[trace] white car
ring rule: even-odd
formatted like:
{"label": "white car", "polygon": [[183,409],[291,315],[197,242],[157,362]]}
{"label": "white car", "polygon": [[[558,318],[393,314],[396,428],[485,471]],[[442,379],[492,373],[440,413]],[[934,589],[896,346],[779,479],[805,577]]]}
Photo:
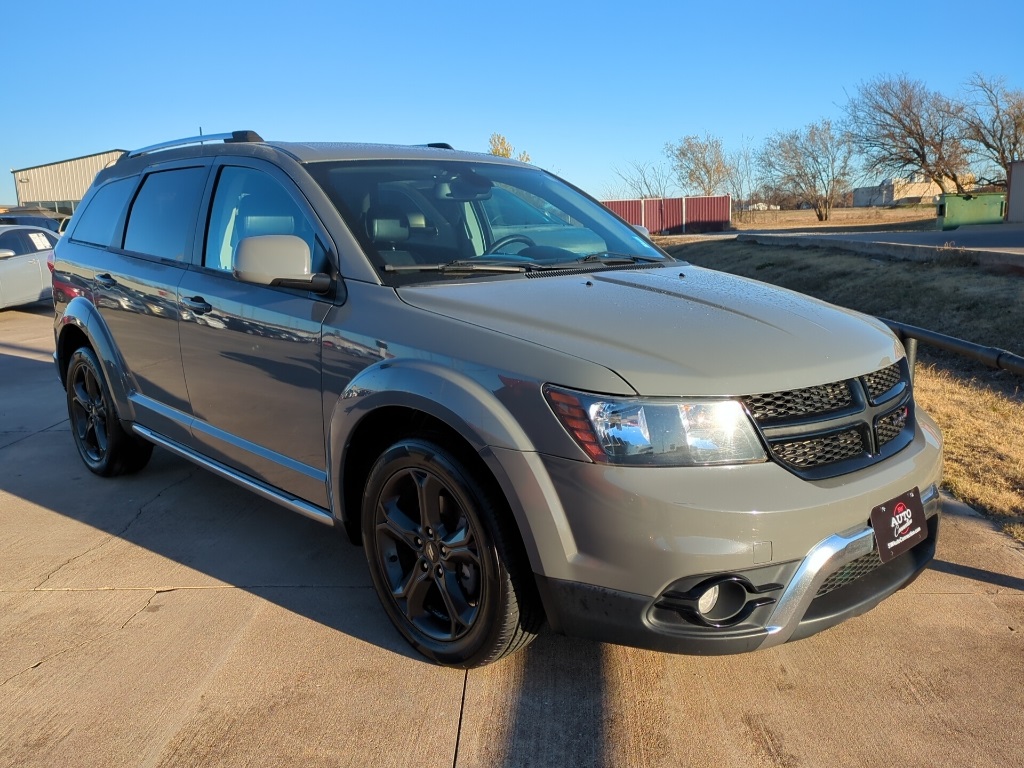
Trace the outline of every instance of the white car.
{"label": "white car", "polygon": [[0,226],[0,309],[27,304],[51,298],[52,294],[51,276],[47,262],[58,239],[57,234],[41,227],[18,225]]}

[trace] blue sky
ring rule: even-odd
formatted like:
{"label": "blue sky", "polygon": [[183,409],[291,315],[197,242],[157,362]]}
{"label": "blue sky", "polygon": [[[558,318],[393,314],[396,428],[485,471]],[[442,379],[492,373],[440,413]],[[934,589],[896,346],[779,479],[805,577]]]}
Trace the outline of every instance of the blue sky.
{"label": "blue sky", "polygon": [[774,3],[606,2],[366,2],[234,3],[181,1],[162,3],[51,0],[48,4],[8,3],[3,13],[6,108],[0,112],[0,204],[16,201],[13,178],[7,171],[119,148],[130,149],[178,137],[247,128],[269,139],[419,143],[444,140],[461,149],[487,151],[490,133],[500,132],[533,160],[601,198],[620,184],[615,171],[633,162],[663,162],[665,143],[689,134],[719,135],[729,150],[825,117],[837,118],[856,86],[878,75],[904,73],[952,96],[973,72],[1005,77],[1010,86],[1024,89],[1024,4],[942,2]]}

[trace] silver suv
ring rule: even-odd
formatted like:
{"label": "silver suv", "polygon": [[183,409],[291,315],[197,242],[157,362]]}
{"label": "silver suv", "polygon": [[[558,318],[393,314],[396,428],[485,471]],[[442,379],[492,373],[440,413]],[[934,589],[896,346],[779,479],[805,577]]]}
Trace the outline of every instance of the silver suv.
{"label": "silver suv", "polygon": [[880,322],[793,293],[678,262],[592,199],[549,173],[519,162],[432,145],[414,147],[270,142],[246,131],[172,142],[131,152],[98,176],[56,251],[53,279],[74,289],[56,292],[56,365],[65,389],[74,440],[87,467],[103,476],[142,469],[156,444],[290,509],[345,532],[363,547],[382,606],[399,631],[420,653],[441,664],[468,668],[492,662],[528,644],[546,621],[558,632],[665,651],[710,654],[749,651],[804,637],[865,611],[915,578],[934,556],[940,509],[941,434],[913,402],[911,368],[900,343]]}

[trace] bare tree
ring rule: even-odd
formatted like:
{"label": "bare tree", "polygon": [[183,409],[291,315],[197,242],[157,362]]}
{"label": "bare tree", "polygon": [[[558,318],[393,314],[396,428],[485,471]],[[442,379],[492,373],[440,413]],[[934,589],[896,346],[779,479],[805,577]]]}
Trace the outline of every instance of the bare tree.
{"label": "bare tree", "polygon": [[621,181],[625,191],[625,197],[632,198],[662,198],[669,197],[674,185],[671,172],[666,166],[649,162],[631,161],[624,170],[617,167],[613,169]]}
{"label": "bare tree", "polygon": [[490,150],[490,154],[508,158],[515,156],[517,160],[527,163],[531,162],[531,156],[525,151],[521,151],[516,157],[514,148],[510,143],[501,133],[492,133],[489,140]]}
{"label": "bare tree", "polygon": [[923,82],[900,75],[879,77],[860,85],[856,96],[849,100],[846,109],[855,145],[864,156],[867,169],[875,173],[889,173],[895,176],[920,173],[934,181],[943,192],[963,192],[969,165],[969,152],[962,138],[961,121],[962,106],[937,92],[929,90]]}
{"label": "bare tree", "polygon": [[850,136],[843,131],[834,128],[830,120],[826,119],[809,125],[800,130],[776,133],[767,140],[758,158],[764,183],[813,207],[820,222],[828,220],[833,207],[848,190],[852,171],[853,146]]}
{"label": "bare tree", "polygon": [[986,173],[995,176],[994,183],[1005,185],[1010,163],[1024,159],[1024,91],[1008,89],[1003,78],[988,78],[976,72],[965,85],[966,95],[958,115],[961,122],[963,139],[978,158],[994,168]]}
{"label": "bare tree", "polygon": [[738,209],[739,216],[743,218],[745,207],[751,203],[755,192],[757,170],[756,155],[750,138],[744,137],[742,147],[728,156],[728,165],[730,173],[727,184],[728,191],[732,198],[734,208]]}
{"label": "bare tree", "polygon": [[685,137],[675,144],[667,143],[664,151],[672,163],[682,189],[704,195],[714,195],[726,189],[732,171],[719,138],[706,134],[703,138],[693,135]]}

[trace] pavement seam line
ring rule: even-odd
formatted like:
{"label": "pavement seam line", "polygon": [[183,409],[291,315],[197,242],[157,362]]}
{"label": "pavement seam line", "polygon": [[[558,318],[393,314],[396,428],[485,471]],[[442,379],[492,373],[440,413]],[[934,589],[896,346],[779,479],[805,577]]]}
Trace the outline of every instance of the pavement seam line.
{"label": "pavement seam line", "polygon": [[117,628],[109,630],[93,637],[87,639],[76,645],[51,653],[8,678],[0,682],[1,689],[17,678],[33,670],[54,659],[80,650],[98,641],[114,635],[122,630],[142,611],[149,605],[156,596],[162,592],[174,590],[154,590],[152,594],[142,607],[137,610]]}
{"label": "pavement seam line", "polygon": [[456,741],[453,759],[452,768],[457,768],[458,760],[458,756],[461,739],[461,733],[465,709],[466,697],[468,686],[468,680],[469,670],[467,669],[464,674],[464,678],[462,694],[460,706],[460,714],[457,728]]}

